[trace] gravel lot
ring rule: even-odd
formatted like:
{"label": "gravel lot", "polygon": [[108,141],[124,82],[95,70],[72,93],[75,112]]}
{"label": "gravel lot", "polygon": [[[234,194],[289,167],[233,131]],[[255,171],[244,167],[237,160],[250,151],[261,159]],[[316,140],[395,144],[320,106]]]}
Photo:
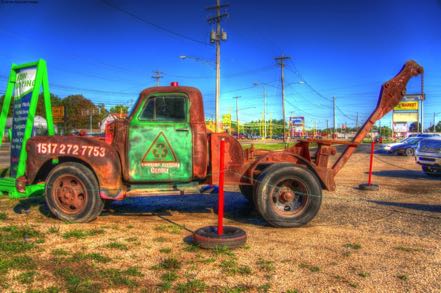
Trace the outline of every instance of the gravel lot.
{"label": "gravel lot", "polygon": [[[226,224],[239,226],[246,230],[249,238],[246,247],[236,250],[204,251],[187,243],[192,230],[215,223],[217,218],[215,211],[216,196],[200,195],[131,198],[114,204],[95,221],[88,224],[65,224],[50,216],[41,198],[18,200],[0,199],[0,246],[0,286],[7,292],[37,289],[47,291],[95,292],[99,290],[113,292],[139,291],[150,292],[165,290],[185,292],[271,292],[362,291],[393,292],[412,291],[441,292],[441,251],[440,247],[441,229],[441,179],[430,178],[423,174],[412,158],[377,155],[375,160],[373,181],[381,186],[378,192],[359,191],[356,186],[367,181],[368,154],[363,150],[355,154],[337,177],[337,192],[324,192],[323,205],[318,215],[307,227],[292,229],[278,229],[270,227],[248,207],[247,201],[233,188],[226,193]],[[20,263],[18,257],[27,257],[27,264]],[[21,249],[13,249],[6,243],[13,243]]]}

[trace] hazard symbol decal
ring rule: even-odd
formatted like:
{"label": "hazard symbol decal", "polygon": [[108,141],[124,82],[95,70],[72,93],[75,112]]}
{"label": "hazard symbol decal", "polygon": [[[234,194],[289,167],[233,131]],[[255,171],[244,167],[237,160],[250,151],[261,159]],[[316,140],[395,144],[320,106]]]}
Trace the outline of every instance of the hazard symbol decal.
{"label": "hazard symbol decal", "polygon": [[160,132],[156,138],[155,138],[143,157],[141,164],[142,167],[149,167],[152,174],[160,174],[169,173],[171,168],[179,168],[180,164],[177,159],[176,155],[163,132]]}

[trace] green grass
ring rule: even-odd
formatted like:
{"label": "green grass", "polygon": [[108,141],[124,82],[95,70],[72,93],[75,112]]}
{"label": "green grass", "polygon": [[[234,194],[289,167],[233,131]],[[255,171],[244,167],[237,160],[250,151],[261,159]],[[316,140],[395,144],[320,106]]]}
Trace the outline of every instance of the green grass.
{"label": "green grass", "polygon": [[105,233],[105,230],[101,229],[83,230],[78,229],[74,229],[67,232],[63,233],[62,237],[65,239],[69,239],[74,238],[79,239],[83,239],[87,237],[93,236],[100,235]]}
{"label": "green grass", "polygon": [[58,293],[62,291],[61,289],[57,287],[56,287],[53,286],[42,289],[30,289],[25,292],[27,293]]}
{"label": "green grass", "polygon": [[153,241],[161,243],[166,242],[167,242],[170,240],[164,237],[155,237],[157,238],[153,238]]}
{"label": "green grass", "polygon": [[60,229],[58,226],[51,226],[50,228],[49,226],[48,233],[51,234],[58,234]]}
{"label": "green grass", "polygon": [[423,250],[420,248],[408,247],[398,246],[393,248],[396,250],[398,250],[406,252],[418,252]]}
{"label": "green grass", "polygon": [[163,274],[162,274],[160,278],[162,281],[167,282],[173,282],[177,280],[178,279],[178,275],[174,272],[167,272]]}
{"label": "green grass", "polygon": [[128,246],[122,243],[118,242],[114,241],[116,242],[111,242],[104,246],[106,247],[106,248],[122,250],[122,251],[126,251],[128,250]]}
{"label": "green grass", "polygon": [[320,270],[321,269],[317,266],[315,266],[308,264],[304,263],[300,263],[302,264],[299,264],[299,268],[307,269],[311,272],[319,272]]}
{"label": "green grass", "polygon": [[224,255],[232,257],[236,256],[234,254],[229,247],[222,245],[218,246],[217,246],[211,251],[216,255]]}
{"label": "green grass", "polygon": [[55,248],[57,249],[53,249],[51,253],[53,254],[51,255],[58,256],[67,256],[69,254],[66,250],[59,248]]}
{"label": "green grass", "polygon": [[3,221],[8,219],[8,217],[6,213],[4,212],[0,212],[0,220]]}
{"label": "green grass", "polygon": [[268,261],[261,258],[259,258],[256,263],[260,270],[261,270],[268,273],[273,271],[275,270],[274,263],[273,261]]}
{"label": "green grass", "polygon": [[239,265],[235,259],[229,259],[221,261],[220,266],[223,272],[230,275],[234,275],[238,274],[243,275],[250,275],[252,271],[250,267],[245,265]]}
{"label": "green grass", "polygon": [[180,226],[172,224],[162,224],[160,225],[155,227],[154,230],[158,231],[165,232],[172,234],[177,234],[181,233],[181,232],[183,228]]}
{"label": "green grass", "polygon": [[258,287],[258,292],[269,292],[269,291],[271,287],[272,286],[268,283],[267,283],[265,284],[264,284]]}
{"label": "green grass", "polygon": [[404,281],[408,281],[408,276],[406,275],[397,275],[396,277],[401,280]]}
{"label": "green grass", "polygon": [[366,278],[370,276],[371,275],[367,272],[359,272],[357,275],[363,278]]}
{"label": "green grass", "polygon": [[190,252],[196,252],[200,250],[200,248],[197,244],[189,243],[191,244],[187,244],[184,248],[185,251]]}
{"label": "green grass", "polygon": [[176,292],[183,293],[203,292],[207,289],[208,286],[202,281],[197,279],[192,279],[194,280],[187,280],[187,282],[178,284],[177,285],[175,288]]}
{"label": "green grass", "polygon": [[166,270],[172,270],[170,271],[178,270],[181,268],[182,264],[178,259],[174,258],[165,258],[167,259],[163,259],[158,265],[158,268]]}
{"label": "green grass", "polygon": [[357,250],[361,249],[362,246],[358,243],[347,243],[343,245],[343,247],[355,250]]}
{"label": "green grass", "polygon": [[88,260],[90,260],[94,261],[98,263],[109,263],[112,259],[99,253],[90,253],[86,254],[82,253],[75,253],[73,256],[68,259],[67,260],[67,261],[74,262],[80,262]]}
{"label": "green grass", "polygon": [[32,284],[35,276],[37,273],[34,271],[27,271],[29,272],[24,272],[20,273],[17,277],[17,281],[22,284]]}
{"label": "green grass", "polygon": [[162,248],[158,251],[165,254],[168,254],[172,252],[172,249],[168,247],[164,248]]}
{"label": "green grass", "polygon": [[100,269],[94,266],[92,266],[86,263],[81,263],[81,265],[69,263],[62,264],[59,264],[54,270],[54,275],[62,280],[67,288],[67,292],[98,292],[105,288],[112,288],[118,286],[127,286],[134,289],[138,284],[134,278],[143,276],[141,272],[135,267],[131,267],[124,270],[111,268],[107,269]]}
{"label": "green grass", "polygon": [[[126,286],[133,287],[137,286],[137,282],[132,279],[133,273],[131,270],[121,270],[115,269],[111,268],[113,269],[106,269],[99,271],[99,275],[110,282],[110,284],[117,286],[125,285]],[[135,270],[138,272],[140,271]],[[142,275],[141,273],[138,274]]]}
{"label": "green grass", "polygon": [[98,281],[94,281],[94,270],[87,266],[81,266],[81,268],[74,268],[64,266],[55,269],[54,274],[57,277],[63,280],[67,288],[67,292],[96,292],[100,291],[102,286]]}
{"label": "green grass", "polygon": [[14,225],[10,226],[0,227],[0,253],[12,254],[23,253],[35,247],[35,243],[41,243],[44,239],[41,233],[28,226],[15,226]]}
{"label": "green grass", "polygon": [[[255,143],[253,144],[255,149],[270,150],[284,150],[285,148],[285,144],[283,143]],[[251,144],[242,144],[243,148],[246,149],[250,148],[251,146]],[[287,144],[290,146],[294,145],[291,143],[292,144]]]}

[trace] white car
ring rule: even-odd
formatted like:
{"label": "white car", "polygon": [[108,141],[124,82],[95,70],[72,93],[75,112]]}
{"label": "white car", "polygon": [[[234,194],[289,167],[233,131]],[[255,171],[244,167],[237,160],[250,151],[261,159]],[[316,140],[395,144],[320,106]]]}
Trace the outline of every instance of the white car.
{"label": "white car", "polygon": [[431,176],[441,176],[441,137],[432,137],[430,138],[426,138],[420,141],[416,150],[415,156],[416,162],[422,166],[422,171]]}

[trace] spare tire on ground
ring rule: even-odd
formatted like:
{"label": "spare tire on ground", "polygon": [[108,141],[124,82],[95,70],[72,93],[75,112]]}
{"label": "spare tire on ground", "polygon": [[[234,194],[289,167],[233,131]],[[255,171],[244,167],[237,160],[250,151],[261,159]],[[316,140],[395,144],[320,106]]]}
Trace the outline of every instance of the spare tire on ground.
{"label": "spare tire on ground", "polygon": [[246,232],[238,227],[228,226],[224,226],[223,234],[218,236],[217,226],[207,226],[199,229],[194,232],[193,237],[194,242],[202,248],[209,249],[214,249],[218,247],[227,247],[232,249],[237,248],[245,244],[247,237]]}

